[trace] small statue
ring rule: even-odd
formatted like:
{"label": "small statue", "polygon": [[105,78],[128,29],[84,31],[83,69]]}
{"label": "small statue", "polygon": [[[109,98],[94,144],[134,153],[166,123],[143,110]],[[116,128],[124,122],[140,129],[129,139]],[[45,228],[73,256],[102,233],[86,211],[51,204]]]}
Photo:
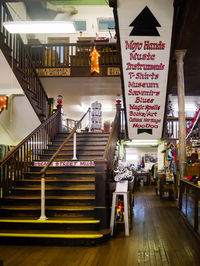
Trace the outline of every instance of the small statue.
{"label": "small statue", "polygon": [[133,180],[132,171],[131,172],[128,168],[128,167],[127,163],[126,165],[122,162],[120,161],[119,163],[116,172],[114,169],[114,173],[116,173],[115,177],[114,178],[115,181],[121,181],[126,180],[131,181]]}

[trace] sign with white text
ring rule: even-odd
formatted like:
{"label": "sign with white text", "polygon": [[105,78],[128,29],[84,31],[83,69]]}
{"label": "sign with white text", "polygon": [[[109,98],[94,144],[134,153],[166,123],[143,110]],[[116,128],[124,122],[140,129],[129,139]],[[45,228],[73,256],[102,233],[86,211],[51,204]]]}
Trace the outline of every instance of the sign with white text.
{"label": "sign with white text", "polygon": [[[91,166],[95,166],[95,165],[94,161],[57,161],[55,162],[51,162],[53,163],[49,166],[52,167],[65,167],[63,166],[70,167],[80,167]],[[35,161],[37,162],[34,162],[34,166],[42,167],[46,166],[48,162],[42,161],[43,162],[39,161]]]}
{"label": "sign with white text", "polygon": [[168,73],[169,58],[170,52],[173,15],[173,0],[154,0],[150,1],[142,0],[119,0],[118,9],[119,27],[122,57],[122,64],[124,80],[125,96],[128,127],[128,134],[130,139],[160,139],[162,134],[164,112],[165,108],[166,92]]}

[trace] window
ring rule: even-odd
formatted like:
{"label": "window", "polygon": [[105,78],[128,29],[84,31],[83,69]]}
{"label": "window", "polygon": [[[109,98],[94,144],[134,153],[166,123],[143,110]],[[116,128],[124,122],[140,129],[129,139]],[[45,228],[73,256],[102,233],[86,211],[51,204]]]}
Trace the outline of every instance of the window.
{"label": "window", "polygon": [[100,18],[96,19],[98,20],[98,27],[99,31],[102,31],[115,30],[115,23],[113,18]]}
{"label": "window", "polygon": [[79,31],[77,32],[82,31],[86,31],[86,21],[76,21],[74,22],[76,31]]}

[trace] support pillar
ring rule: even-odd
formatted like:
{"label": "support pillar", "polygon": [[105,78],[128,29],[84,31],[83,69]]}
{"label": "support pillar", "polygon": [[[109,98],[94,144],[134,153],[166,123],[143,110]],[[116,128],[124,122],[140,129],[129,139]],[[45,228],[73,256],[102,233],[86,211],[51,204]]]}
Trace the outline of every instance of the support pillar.
{"label": "support pillar", "polygon": [[184,78],[184,70],[183,66],[184,64],[183,60],[186,53],[186,50],[176,50],[175,52],[177,68],[177,87],[178,95],[179,121],[179,164],[180,174],[180,178],[181,180],[184,176],[185,171],[186,151],[186,129],[185,110],[185,97]]}

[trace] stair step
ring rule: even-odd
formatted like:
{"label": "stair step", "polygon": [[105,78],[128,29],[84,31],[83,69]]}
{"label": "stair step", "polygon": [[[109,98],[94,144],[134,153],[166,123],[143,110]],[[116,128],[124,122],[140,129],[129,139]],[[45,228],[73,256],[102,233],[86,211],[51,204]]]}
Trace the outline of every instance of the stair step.
{"label": "stair step", "polygon": [[[50,190],[64,190],[62,191],[69,190],[80,190],[78,191],[85,190],[95,190],[95,186],[93,185],[76,185],[78,186],[72,185],[68,187],[64,187],[58,186],[57,187],[53,186],[47,186],[49,185],[45,186],[45,190],[47,191]],[[31,191],[37,190],[41,190],[41,186],[40,185],[36,186],[37,185],[33,186],[19,187],[17,187],[15,189],[15,191],[20,190],[33,190]]]}
{"label": "stair step", "polygon": [[[88,133],[81,132],[83,133],[77,132],[77,136],[88,136],[86,137],[94,136],[98,136],[102,137],[103,136],[108,137],[109,135],[109,133],[92,132],[86,132]],[[61,132],[56,135],[58,136],[67,136],[70,134],[66,132],[67,133],[63,132]]]}
{"label": "stair step", "polygon": [[83,218],[71,219],[67,218],[63,219],[55,219],[51,218],[46,220],[34,219],[29,219],[25,217],[17,219],[15,218],[17,217],[12,217],[8,218],[0,218],[0,223],[9,223],[13,224],[14,223],[22,224],[26,223],[37,224],[96,224],[100,223],[100,220],[93,219],[89,217],[87,219]]}
{"label": "stair step", "polygon": [[[77,151],[104,151],[105,149],[105,147],[100,147],[102,148],[98,147],[99,148],[95,147],[93,146],[95,145],[91,145],[91,147],[87,148],[87,147],[82,145],[80,148],[78,144]],[[67,151],[73,151],[73,146],[71,143],[70,147],[71,145],[71,148],[64,148],[63,147],[62,152]],[[54,151],[54,152],[58,150],[55,148],[48,148],[50,149],[45,149],[44,152],[47,151]]]}
{"label": "stair step", "polygon": [[[92,195],[78,195],[76,196],[70,195],[66,196],[46,196],[45,199],[48,200],[58,200],[56,199],[63,200],[81,200],[79,201],[86,200],[93,200],[96,198]],[[28,196],[24,196],[18,195],[20,196],[15,195],[17,196],[11,195],[13,196],[9,196],[5,198],[6,200],[9,199],[19,200],[17,199],[24,200],[41,200],[41,196],[32,196],[26,195]]]}
{"label": "stair step", "polygon": [[[95,178],[93,177],[89,178],[75,179],[70,178],[72,179],[67,178],[63,180],[64,179],[46,179],[45,182],[46,184],[53,183],[51,184],[58,183],[63,183],[60,185],[64,185],[63,184],[68,182],[71,183],[76,183],[81,182],[79,183],[90,182],[95,182]],[[37,183],[40,182],[41,184],[41,179],[23,179],[25,180],[20,180],[16,181],[17,185],[19,183],[27,183],[27,184],[35,182]]]}
{"label": "stair step", "polygon": [[74,246],[75,245],[80,246],[78,245],[92,246],[96,244],[99,244],[109,239],[110,235],[110,230],[86,231],[74,230],[76,231],[66,230],[61,231],[51,230],[50,232],[41,230],[34,231],[30,230],[29,231],[25,230],[20,230],[20,232],[13,230],[5,230],[0,232],[0,242],[4,244],[8,243],[17,244],[39,245],[43,244],[54,245]]}
{"label": "stair step", "polygon": [[[80,171],[74,172],[67,172],[59,171],[59,172],[52,168],[52,169],[50,168],[45,175],[45,178],[56,178],[54,177],[61,179],[69,178],[73,178],[86,177],[86,178],[91,177],[95,177],[95,172],[91,171],[92,172],[78,172]],[[39,171],[30,172],[25,172],[24,174],[25,178],[32,178],[36,177],[37,178],[41,178],[41,175]]]}
{"label": "stair step", "polygon": [[[83,153],[79,152],[78,154],[77,152],[77,156],[83,155],[90,156],[97,155],[101,155],[102,157],[103,153],[104,152],[97,152],[85,153],[87,152]],[[65,153],[60,152],[57,156],[61,155],[64,156],[69,156],[69,155],[73,157],[73,152]],[[52,156],[55,154],[50,152],[48,153],[44,153],[39,156],[47,155],[50,156],[48,155]]]}
{"label": "stair step", "polygon": [[[46,211],[50,210],[59,211],[77,211],[75,212],[84,211],[93,211],[94,209],[94,207],[92,206],[46,206]],[[36,206],[15,206],[3,205],[5,206],[1,206],[1,210],[23,210],[27,211],[26,210],[30,211],[35,210],[41,210],[41,206],[40,205]]]}
{"label": "stair step", "polygon": [[[103,152],[100,154],[77,154],[77,159],[82,161],[82,159],[93,160],[101,160],[103,157]],[[57,155],[58,160],[59,159],[63,158],[67,160],[72,159],[73,156],[72,153],[70,154],[61,154]],[[54,154],[44,154],[39,156],[43,160],[49,160],[52,156]]]}
{"label": "stair step", "polygon": [[[53,175],[51,174],[56,175],[62,174],[67,175],[78,175],[76,174],[83,175],[91,175],[95,176],[96,173],[91,171],[92,172],[70,172],[54,171],[49,171],[49,169],[46,173],[47,175],[49,174]],[[31,172],[26,172],[25,174],[31,175],[34,174],[32,175],[36,174],[39,175],[37,174],[41,175],[41,174],[37,172],[33,172],[33,171]]]}

